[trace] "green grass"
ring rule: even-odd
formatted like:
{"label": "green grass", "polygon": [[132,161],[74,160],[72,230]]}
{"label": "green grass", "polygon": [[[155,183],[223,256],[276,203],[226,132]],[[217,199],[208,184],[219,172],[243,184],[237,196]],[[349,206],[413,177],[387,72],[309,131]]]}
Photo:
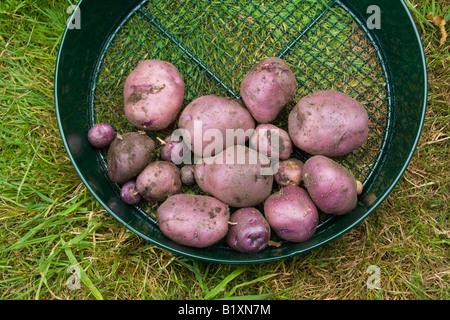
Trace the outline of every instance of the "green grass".
{"label": "green grass", "polygon": [[[305,255],[270,263],[241,266],[204,263],[173,255],[141,239],[112,218],[95,200],[82,183],[71,164],[62,143],[57,126],[53,98],[53,79],[58,47],[68,15],[65,11],[71,2],[35,0],[24,1],[6,0],[0,2],[0,109],[0,299],[219,299],[223,298],[290,299],[449,299],[449,207],[448,158],[450,99],[448,77],[450,73],[449,42],[439,48],[440,33],[438,28],[425,19],[429,11],[449,17],[450,7],[443,1],[412,1],[410,6],[423,40],[429,72],[429,100],[424,130],[416,152],[404,176],[394,190],[372,215],[342,237]],[[379,266],[381,274],[381,289],[368,289],[366,283],[369,276],[366,271],[370,265]],[[70,290],[68,286],[74,265],[80,269],[81,289]]]}

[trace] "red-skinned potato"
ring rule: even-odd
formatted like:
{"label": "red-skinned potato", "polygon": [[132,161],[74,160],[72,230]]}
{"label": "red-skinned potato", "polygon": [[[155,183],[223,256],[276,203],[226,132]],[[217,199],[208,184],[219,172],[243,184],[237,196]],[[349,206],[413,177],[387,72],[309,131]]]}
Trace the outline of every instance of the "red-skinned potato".
{"label": "red-skinned potato", "polygon": [[368,114],[364,106],[360,103],[344,93],[338,91],[326,90],[312,93],[300,99],[289,115],[288,122],[288,131],[293,142],[298,148],[312,155],[323,155],[329,157],[333,157],[345,155],[351,152],[362,145],[368,137],[369,128],[368,125]]}
{"label": "red-skinned potato", "polygon": [[[206,95],[197,98],[186,106],[180,115],[178,123],[180,129],[188,130],[190,137],[190,142],[187,146],[195,153],[202,156],[213,156],[219,153],[228,147],[235,144],[244,144],[249,138],[252,132],[247,130],[255,128],[255,122],[248,110],[241,105],[237,100],[226,97],[210,95]],[[209,137],[204,133],[209,133],[214,134],[214,131],[220,132],[223,138],[216,142],[213,137]],[[227,139],[227,130],[235,130],[236,137]],[[199,126],[201,123],[201,130],[195,130],[195,125]],[[201,133],[201,138],[196,132]]]}
{"label": "red-skinned potato", "polygon": [[242,145],[237,145],[229,147],[221,153],[213,157],[201,160],[203,161],[196,164],[194,173],[197,184],[203,191],[213,196],[227,204],[234,207],[252,207],[262,202],[269,196],[272,189],[273,181],[273,175],[270,166],[270,162],[268,158],[254,150]]}
{"label": "red-skinned potato", "polygon": [[166,201],[161,204],[157,210],[157,219],[159,227],[163,234],[175,242],[190,247],[204,248],[215,244],[226,236],[228,229],[228,223],[230,215],[228,206],[213,197],[200,195],[184,194],[178,194],[169,197]]}
{"label": "red-skinned potato", "polygon": [[108,175],[111,181],[121,184],[127,182],[138,175],[152,159],[155,144],[153,140],[143,132],[130,132],[121,135],[117,135],[116,137],[109,147],[107,155],[107,161]]}
{"label": "red-skinned potato", "polygon": [[306,189],[320,211],[330,214],[341,215],[347,214],[353,210],[357,205],[358,187],[357,182],[352,174],[347,168],[335,161],[325,156],[318,155],[310,158],[306,161],[303,167],[303,179]]}
{"label": "red-skinned potato", "polygon": [[297,186],[301,184],[302,178],[302,171],[304,164],[303,162],[295,158],[291,158],[286,160],[280,161],[277,173],[274,176],[276,183],[281,186],[295,185]]}
{"label": "red-skinned potato", "polygon": [[139,129],[147,131],[153,131],[165,129],[175,120],[181,108],[184,97],[185,85],[182,76],[175,66],[169,62],[155,59],[143,60],[139,62],[134,70],[127,77],[124,84],[124,110],[127,120],[134,126]]}
{"label": "red-skinned potato", "polygon": [[173,163],[166,161],[156,161],[147,165],[141,173],[136,177],[136,189],[143,198],[150,201],[165,201],[169,196],[180,193],[181,188],[180,171]]}
{"label": "red-skinned potato", "polygon": [[297,82],[294,74],[284,60],[276,57],[271,57],[263,60],[255,65],[245,74],[240,87],[240,93],[244,103],[256,121],[260,123],[268,123],[274,120],[282,109],[291,101],[294,99],[297,89]]}
{"label": "red-skinned potato", "polygon": [[318,210],[306,191],[300,187],[291,185],[284,188],[268,197],[264,203],[264,213],[267,220],[273,231],[282,239],[293,242],[302,242],[308,240],[315,232],[319,221]]}
{"label": "red-skinned potato", "polygon": [[235,250],[244,253],[252,253],[261,251],[267,247],[271,232],[270,226],[265,218],[260,211],[255,208],[240,208],[230,216],[230,224],[226,239],[228,245]]}

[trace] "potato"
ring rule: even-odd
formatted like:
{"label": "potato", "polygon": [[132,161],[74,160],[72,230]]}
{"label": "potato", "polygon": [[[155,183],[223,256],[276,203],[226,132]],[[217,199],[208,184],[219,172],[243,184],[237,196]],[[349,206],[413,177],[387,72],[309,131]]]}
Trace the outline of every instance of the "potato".
{"label": "potato", "polygon": [[288,131],[294,144],[302,150],[312,155],[323,155],[329,157],[333,157],[345,155],[351,152],[362,145],[368,137],[369,128],[368,125],[368,114],[364,106],[360,103],[344,93],[330,90],[326,90],[312,93],[300,99],[289,115],[288,120]]}
{"label": "potato", "polygon": [[[236,100],[225,97],[211,95],[208,95],[197,98],[187,105],[181,114],[178,122],[179,128],[189,131],[190,141],[187,146],[196,154],[202,156],[213,156],[221,152],[228,147],[235,144],[244,144],[249,138],[253,130],[247,131],[255,128],[255,122],[246,108],[242,107],[240,103]],[[236,137],[231,136],[227,137],[227,130],[235,130]],[[211,137],[216,134],[220,134],[219,140]],[[200,138],[197,133],[202,133]]]}
{"label": "potato", "polygon": [[232,214],[230,220],[230,224],[226,238],[227,244],[234,250],[244,253],[251,253],[258,252],[266,248],[271,234],[271,230],[267,221],[260,211],[255,208],[241,208]]}
{"label": "potato", "polygon": [[285,160],[279,162],[278,171],[275,173],[274,178],[277,184],[281,186],[295,185],[297,186],[301,184],[302,178],[302,171],[304,164],[303,162],[299,160],[294,158],[289,159]]}
{"label": "potato", "polygon": [[355,208],[357,204],[358,189],[356,180],[352,174],[348,169],[337,162],[325,156],[318,155],[310,158],[306,161],[303,167],[303,179],[306,189],[320,211],[330,214],[341,215],[347,214]]}
{"label": "potato", "polygon": [[156,161],[147,165],[141,173],[136,177],[136,188],[143,198],[150,201],[165,201],[169,196],[180,193],[181,188],[180,171],[173,163],[166,161]]}
{"label": "potato", "polygon": [[111,144],[115,137],[115,132],[111,125],[104,123],[98,123],[91,127],[91,128],[88,132],[88,140],[91,145],[96,148],[106,148]]}
{"label": "potato", "polygon": [[142,197],[138,192],[136,189],[136,182],[135,180],[131,180],[123,184],[120,195],[121,195],[121,199],[126,203],[130,205],[136,205],[140,203],[142,199]]}
{"label": "potato", "polygon": [[[181,159],[183,158],[183,152],[182,148],[177,148],[177,145],[182,144],[182,140],[178,137],[177,138],[170,136],[169,136],[164,140],[165,144],[161,149],[160,156],[161,160],[172,162],[177,162]],[[178,152],[178,154],[172,154],[172,153],[175,148],[175,152]]]}
{"label": "potato", "polygon": [[319,217],[317,208],[306,191],[302,188],[298,186],[294,186],[290,185],[273,194],[264,201],[264,213],[267,220],[273,231],[282,239],[293,242],[302,242],[308,240],[315,232],[319,221]]}
{"label": "potato", "polygon": [[155,144],[153,140],[143,132],[131,132],[120,135],[118,134],[110,146],[107,155],[107,165],[108,175],[111,181],[121,184],[126,182],[137,176],[152,159]]}
{"label": "potato", "polygon": [[182,76],[175,66],[169,62],[165,61],[152,59],[153,60],[143,60],[139,62],[134,70],[127,77],[124,84],[124,110],[127,120],[134,126],[139,129],[147,131],[153,131],[165,129],[175,120],[182,106],[184,98],[185,86]]}
{"label": "potato", "polygon": [[194,174],[195,166],[193,165],[185,165],[180,169],[180,173],[181,181],[184,185],[186,185],[190,186],[195,184],[195,178]]}
{"label": "potato", "polygon": [[160,230],[166,236],[175,242],[186,246],[193,247],[202,248],[210,246],[218,242],[226,236],[228,229],[228,223],[230,215],[228,206],[213,197],[207,196],[187,194],[178,194],[169,197],[166,201],[161,204],[157,210],[157,219]]}
{"label": "potato", "polygon": [[285,105],[294,99],[297,89],[297,82],[294,74],[290,69],[284,60],[276,57],[271,57],[263,60],[255,65],[245,74],[240,87],[240,93],[244,103],[256,121],[260,123],[268,123],[274,120]]}
{"label": "potato", "polygon": [[269,196],[272,189],[273,181],[273,176],[270,167],[270,162],[268,158],[254,150],[242,145],[238,145],[229,147],[221,153],[213,157],[204,159],[195,165],[194,175],[198,186],[205,192],[213,196],[227,204],[234,207],[252,207],[262,202]]}
{"label": "potato", "polygon": [[254,134],[250,137],[250,147],[269,157],[268,158],[285,160],[289,158],[292,153],[293,149],[293,145],[289,135],[287,131],[283,130],[272,124],[260,124],[256,126]]}

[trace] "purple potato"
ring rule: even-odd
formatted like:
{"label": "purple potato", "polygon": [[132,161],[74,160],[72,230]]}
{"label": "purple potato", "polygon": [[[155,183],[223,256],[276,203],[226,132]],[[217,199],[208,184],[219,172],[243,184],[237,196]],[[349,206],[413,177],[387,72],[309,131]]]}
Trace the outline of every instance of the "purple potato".
{"label": "purple potato", "polygon": [[268,123],[274,120],[282,109],[291,101],[295,98],[298,85],[294,74],[284,60],[276,57],[270,57],[261,61],[254,66],[245,74],[240,87],[241,98],[255,120],[259,123]]}
{"label": "purple potato", "polygon": [[303,179],[306,189],[320,211],[328,214],[343,215],[348,213],[354,209],[357,205],[358,188],[356,180],[353,175],[348,169],[337,162],[325,156],[318,155],[309,158],[305,163],[303,169]]}
{"label": "purple potato", "polygon": [[99,149],[107,147],[111,144],[115,137],[115,133],[114,130],[111,125],[104,123],[96,123],[88,132],[88,140],[90,144],[94,147]]}
{"label": "purple potato", "polygon": [[180,171],[173,163],[165,161],[156,161],[147,165],[144,169],[138,176],[136,180],[136,188],[143,198],[150,201],[165,201],[169,196],[180,193],[181,188]]}
{"label": "purple potato", "polygon": [[204,158],[195,165],[194,175],[197,185],[205,192],[215,197],[230,206],[240,208],[247,207],[251,207],[263,202],[271,194],[273,183],[273,176],[269,159],[255,150],[241,145],[235,145],[228,148],[214,157]]}
{"label": "purple potato", "polygon": [[274,232],[282,239],[293,242],[303,242],[312,237],[316,230],[319,220],[318,210],[314,203],[311,199],[306,190],[300,187],[291,185],[284,188],[268,197],[264,203],[264,211],[266,219]]}
{"label": "purple potato", "polygon": [[[272,159],[279,159],[284,160],[288,159],[291,155],[293,150],[293,145],[290,137],[288,132],[272,124],[259,124],[255,129],[254,133],[250,139],[250,147],[262,153],[268,157]],[[276,138],[276,145],[274,142]]]}
{"label": "purple potato", "polygon": [[182,159],[183,155],[183,148],[179,148],[179,159],[173,158],[172,156],[172,152],[173,150],[178,144],[183,143],[181,139],[178,139],[172,140],[171,135],[164,140],[167,143],[162,147],[161,151],[161,155],[160,155],[162,160],[170,162],[174,162],[179,160]]}
{"label": "purple potato", "polygon": [[142,197],[139,193],[136,188],[136,182],[135,180],[131,180],[125,183],[124,183],[121,189],[121,197],[124,202],[130,205],[135,205],[139,204],[142,199]]}
{"label": "purple potato", "polygon": [[228,229],[228,223],[230,216],[228,206],[213,197],[207,196],[188,194],[177,194],[170,197],[157,208],[157,217],[158,225],[162,233],[170,239],[177,243],[191,247],[204,248],[215,244],[226,236]]}
{"label": "purple potato", "polygon": [[143,132],[130,132],[122,135],[118,135],[110,145],[107,156],[108,174],[111,181],[121,184],[126,182],[136,177],[152,159],[155,146],[155,144],[153,140]]}
{"label": "purple potato", "polygon": [[270,238],[271,232],[269,224],[259,210],[250,207],[248,208],[241,208],[231,215],[229,228],[226,239],[228,245],[235,250],[244,253],[251,253],[258,252],[266,248],[267,245]]}
{"label": "purple potato", "polygon": [[312,155],[323,155],[329,157],[333,157],[345,155],[359,147],[367,140],[369,131],[368,118],[368,114],[364,106],[356,100],[344,93],[338,91],[328,90],[323,91],[319,91],[309,94],[298,101],[297,105],[291,110],[288,120],[288,131],[294,144],[300,149]]}
{"label": "purple potato", "polygon": [[141,130],[150,131],[162,130],[168,127],[176,118],[182,106],[184,98],[185,86],[183,79],[178,69],[171,62],[152,59],[139,61],[137,65],[125,80],[124,87],[124,112],[127,119],[132,125]]}
{"label": "purple potato", "polygon": [[184,138],[184,143],[196,154],[204,157],[216,155],[232,145],[238,144],[242,145],[246,143],[255,128],[255,122],[248,110],[244,107],[235,99],[221,96],[205,95],[195,99],[188,104],[181,113],[179,119],[178,124],[179,128],[189,133],[190,141]]}
{"label": "purple potato", "polygon": [[190,186],[195,184],[196,183],[194,174],[195,166],[193,165],[186,165],[181,168],[180,171],[181,182],[186,185]]}

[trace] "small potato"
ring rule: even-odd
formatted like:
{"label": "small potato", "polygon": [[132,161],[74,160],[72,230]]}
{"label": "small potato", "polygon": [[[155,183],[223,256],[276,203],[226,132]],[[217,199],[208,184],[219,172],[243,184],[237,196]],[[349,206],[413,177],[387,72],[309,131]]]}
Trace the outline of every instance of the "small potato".
{"label": "small potato", "polygon": [[357,206],[358,187],[355,179],[351,172],[345,167],[333,160],[324,156],[319,155],[309,158],[305,163],[303,169],[303,179],[306,189],[320,211],[330,214],[343,215],[352,211]]}
{"label": "small potato", "polygon": [[94,147],[99,149],[108,147],[111,144],[115,137],[115,133],[113,128],[109,124],[103,123],[96,123],[88,132],[88,140],[90,144]]}
{"label": "small potato", "polygon": [[166,61],[153,59],[151,60],[143,60],[139,62],[134,70],[127,77],[124,84],[124,110],[127,120],[134,126],[139,129],[147,131],[153,131],[165,129],[175,120],[181,108],[184,98],[185,85],[182,77],[180,73],[174,65]]}
{"label": "small potato", "polygon": [[271,57],[263,60],[255,65],[245,74],[240,87],[240,93],[244,103],[256,121],[260,123],[268,123],[274,120],[278,114],[288,103],[294,99],[297,89],[297,82],[294,74],[290,69],[284,60],[276,57]]}
{"label": "small potato", "polygon": [[289,135],[285,130],[279,128],[272,124],[259,124],[256,128],[254,133],[250,139],[250,147],[262,153],[270,158],[275,159],[285,160],[289,158],[292,153],[293,149],[293,145]]}
{"label": "small potato", "polygon": [[255,208],[242,208],[231,214],[230,223],[226,239],[229,246],[235,250],[244,253],[252,253],[261,251],[266,248],[271,234],[271,230],[267,221],[260,211]]}
{"label": "small potato", "polygon": [[242,145],[238,145],[229,147],[221,153],[213,157],[201,160],[203,161],[196,164],[194,173],[197,184],[203,191],[213,196],[227,204],[233,207],[251,207],[263,202],[270,195],[273,184],[273,175],[270,169],[270,162],[268,158],[254,150]]}
{"label": "small potato", "polygon": [[169,197],[166,201],[161,204],[157,210],[157,219],[159,227],[163,234],[175,242],[190,247],[204,248],[215,244],[226,236],[228,229],[228,223],[230,215],[228,206],[213,197],[188,194],[178,194]]}
{"label": "small potato", "polygon": [[153,140],[143,132],[130,132],[121,135],[117,135],[113,142],[110,145],[107,156],[107,161],[108,175],[111,181],[121,184],[126,182],[136,177],[145,167],[151,161],[155,147],[155,144]]}
{"label": "small potato", "polygon": [[[213,156],[221,152],[228,147],[237,144],[244,144],[249,138],[253,131],[248,129],[255,129],[255,122],[247,109],[243,107],[236,99],[232,99],[225,97],[210,95],[206,95],[198,98],[189,103],[182,112],[179,119],[179,128],[189,131],[190,142],[186,145],[196,154],[204,157]],[[236,136],[228,136],[233,133]]]}
{"label": "small potato", "polygon": [[136,180],[136,188],[143,198],[150,201],[165,201],[169,196],[180,193],[181,188],[180,171],[173,163],[165,161],[156,161],[147,165],[143,171],[138,176]]}
{"label": "small potato", "polygon": [[195,166],[193,165],[184,165],[180,170],[181,182],[185,185],[190,186],[195,184],[195,178],[194,174]]}
{"label": "small potato", "polygon": [[121,199],[126,203],[130,205],[136,205],[140,203],[142,199],[142,197],[138,192],[136,189],[136,182],[135,180],[131,180],[125,183],[124,183],[121,189]]}
{"label": "small potato", "polygon": [[304,164],[303,162],[299,160],[294,158],[287,159],[289,160],[280,161],[277,173],[274,176],[276,183],[281,186],[295,185],[296,186],[300,185],[302,178],[302,171]]}
{"label": "small potato", "polygon": [[368,122],[368,114],[364,106],[360,103],[344,93],[330,90],[325,90],[312,93],[299,100],[297,104],[290,113],[288,120],[288,130],[294,144],[300,149],[312,155],[323,155],[329,157],[333,157],[345,155],[351,152],[362,145],[367,140],[369,131]]}
{"label": "small potato", "polygon": [[[172,139],[172,136],[168,136],[164,141],[166,143],[161,149],[160,155],[161,159],[165,161],[172,162],[178,161],[183,158],[183,149],[181,148],[176,148],[176,146],[183,143],[183,142],[180,138]],[[178,152],[178,154],[172,154],[173,150],[174,151],[174,147]]]}
{"label": "small potato", "polygon": [[318,210],[306,191],[302,188],[297,186],[287,186],[268,197],[264,203],[264,213],[267,220],[273,231],[282,239],[293,242],[302,242],[308,240],[315,232],[319,221]]}

